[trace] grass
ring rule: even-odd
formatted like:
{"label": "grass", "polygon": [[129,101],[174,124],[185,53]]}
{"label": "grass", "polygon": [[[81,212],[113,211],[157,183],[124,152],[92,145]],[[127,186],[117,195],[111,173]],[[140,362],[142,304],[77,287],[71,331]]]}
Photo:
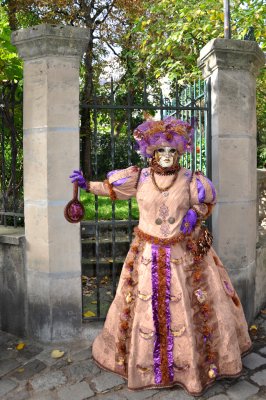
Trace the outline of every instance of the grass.
{"label": "grass", "polygon": [[[85,215],[84,220],[95,220],[95,197],[93,194],[85,193],[80,193],[80,199],[85,209]],[[108,197],[98,196],[98,218],[101,220],[112,220],[112,201]],[[117,200],[113,203],[115,203],[115,219],[120,220],[127,220],[129,212],[129,201],[125,200]],[[138,206],[135,198],[131,199],[132,207],[132,219],[137,220],[139,219],[139,215]]]}

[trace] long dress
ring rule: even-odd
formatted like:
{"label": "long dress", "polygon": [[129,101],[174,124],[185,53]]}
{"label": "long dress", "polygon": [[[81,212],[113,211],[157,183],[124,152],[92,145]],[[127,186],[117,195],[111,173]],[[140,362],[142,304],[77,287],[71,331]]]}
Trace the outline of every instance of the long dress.
{"label": "long dress", "polygon": [[190,235],[183,235],[180,230],[184,218],[188,210],[194,207],[204,214],[210,204],[214,205],[216,194],[212,183],[202,174],[192,174],[190,170],[181,167],[175,182],[172,175],[166,176],[155,174],[156,184],[160,187],[172,186],[167,190],[160,192],[152,180],[150,168],[130,167],[124,170],[112,171],[105,182],[90,182],[91,193],[125,199],[136,197],[139,208],[139,225],[122,269],[116,295],[109,309],[103,329],[94,341],[92,352],[94,360],[101,367],[125,377],[128,381],[128,388],[134,390],[149,388],[171,387],[178,384],[192,395],[199,395],[218,378],[240,375],[242,368],[241,356],[250,349],[251,343],[245,318],[241,304],[223,264],[209,243],[209,238],[203,240],[203,250],[199,256],[199,227]]}

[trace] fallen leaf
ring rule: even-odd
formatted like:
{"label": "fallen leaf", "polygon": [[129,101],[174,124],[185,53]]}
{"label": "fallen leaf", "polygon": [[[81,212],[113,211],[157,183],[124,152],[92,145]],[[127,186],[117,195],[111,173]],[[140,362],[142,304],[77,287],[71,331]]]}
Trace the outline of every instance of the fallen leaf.
{"label": "fallen leaf", "polygon": [[24,368],[20,368],[16,371],[20,373],[24,372]]}
{"label": "fallen leaf", "polygon": [[51,352],[51,357],[55,359],[61,358],[64,354],[64,351],[61,351],[56,349]]}
{"label": "fallen leaf", "polygon": [[24,349],[25,345],[26,344],[22,342],[18,344],[17,343],[16,348],[17,350],[21,350]]}
{"label": "fallen leaf", "polygon": [[94,317],[97,315],[95,313],[91,311],[88,311],[84,313],[83,316],[86,317]]}
{"label": "fallen leaf", "polygon": [[91,304],[97,304],[97,303],[96,299],[95,301],[92,301]]}
{"label": "fallen leaf", "polygon": [[251,325],[249,329],[251,330],[249,331],[257,331],[258,329],[259,328],[255,325]]}

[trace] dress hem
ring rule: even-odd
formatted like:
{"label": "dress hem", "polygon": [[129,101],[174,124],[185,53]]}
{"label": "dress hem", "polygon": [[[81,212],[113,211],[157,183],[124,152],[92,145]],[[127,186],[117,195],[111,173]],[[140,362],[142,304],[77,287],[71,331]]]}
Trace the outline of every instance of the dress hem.
{"label": "dress hem", "polygon": [[[242,375],[243,368],[241,368],[241,370],[235,374],[226,375],[226,374],[221,375],[217,378],[212,381],[204,386],[201,392],[191,392],[180,382],[176,381],[174,382],[170,385],[154,385],[144,386],[136,388],[132,388],[128,387],[128,390],[133,391],[147,390],[158,389],[169,389],[178,386],[182,388],[188,394],[196,397],[200,397],[206,390],[207,389],[216,383],[216,381],[217,381],[228,378],[236,378]],[[92,354],[92,358],[97,365],[102,369],[108,372],[111,372],[119,376],[128,381],[128,380],[127,376],[113,370],[105,367],[99,362],[95,359],[93,355]],[[252,349],[253,348],[253,344],[251,342],[251,346],[246,350],[241,353],[241,358],[242,358],[248,354]]]}

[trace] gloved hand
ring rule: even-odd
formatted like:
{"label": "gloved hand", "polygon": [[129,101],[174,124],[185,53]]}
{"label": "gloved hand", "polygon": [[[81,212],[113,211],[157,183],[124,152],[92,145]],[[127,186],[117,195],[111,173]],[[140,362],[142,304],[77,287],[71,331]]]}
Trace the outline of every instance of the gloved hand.
{"label": "gloved hand", "polygon": [[68,177],[72,179],[71,180],[72,183],[77,182],[79,187],[86,190],[86,181],[83,175],[82,171],[74,170],[72,174]]}
{"label": "gloved hand", "polygon": [[181,227],[180,229],[182,233],[186,234],[190,234],[194,229],[196,225],[197,221],[197,214],[195,210],[191,209],[189,209],[185,215],[182,222]]}

